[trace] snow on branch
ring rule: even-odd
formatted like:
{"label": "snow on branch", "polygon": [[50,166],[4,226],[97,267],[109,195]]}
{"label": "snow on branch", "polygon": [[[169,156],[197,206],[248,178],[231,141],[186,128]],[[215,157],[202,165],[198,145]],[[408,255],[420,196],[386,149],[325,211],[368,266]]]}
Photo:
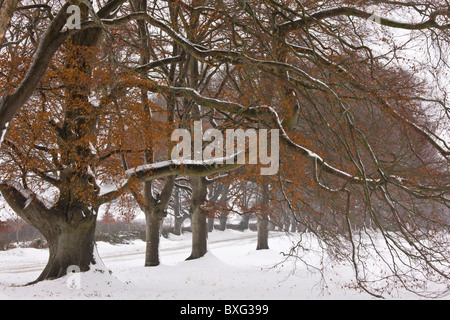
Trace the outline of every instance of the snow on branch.
{"label": "snow on branch", "polygon": [[97,204],[100,205],[116,199],[129,190],[133,184],[143,182],[151,181],[177,175],[184,175],[202,177],[206,177],[212,175],[236,170],[244,165],[236,162],[233,164],[226,164],[226,160],[230,158],[221,158],[216,159],[199,161],[193,160],[172,160],[151,164],[144,165],[134,168],[129,169],[125,171],[125,177],[121,184],[115,187],[109,186],[104,186],[100,192],[99,199]]}
{"label": "snow on branch", "polygon": [[372,183],[379,183],[381,180],[365,180],[338,169],[329,164],[322,158],[312,151],[304,147],[293,142],[289,137],[284,129],[280,119],[276,111],[271,107],[246,108],[236,103],[227,102],[220,100],[203,97],[196,91],[188,88],[178,88],[154,84],[154,91],[164,91],[181,94],[186,97],[193,99],[198,104],[204,107],[213,108],[222,111],[230,112],[247,118],[254,119],[265,115],[272,119],[272,125],[281,130],[281,136],[285,142],[297,152],[317,162],[319,166],[326,172],[352,183],[362,184],[367,182]]}
{"label": "snow on branch", "polygon": [[441,30],[450,29],[450,24],[441,25],[436,22],[438,16],[444,16],[448,17],[450,14],[450,10],[442,10],[433,12],[429,15],[429,19],[419,23],[409,23],[396,21],[379,16],[374,16],[374,14],[352,7],[339,7],[317,12],[310,15],[304,18],[303,17],[298,19],[281,24],[278,27],[281,33],[285,34],[303,28],[307,27],[320,21],[325,19],[339,17],[341,16],[356,17],[368,20],[369,19],[373,19],[373,21],[387,27],[410,30],[421,30],[433,28]]}

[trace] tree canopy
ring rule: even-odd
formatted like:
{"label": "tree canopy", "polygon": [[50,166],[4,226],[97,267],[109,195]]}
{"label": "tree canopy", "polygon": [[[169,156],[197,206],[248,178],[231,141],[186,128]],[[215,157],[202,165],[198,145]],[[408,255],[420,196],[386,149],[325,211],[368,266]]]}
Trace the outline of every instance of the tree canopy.
{"label": "tree canopy", "polygon": [[[375,295],[383,294],[373,283],[384,279],[373,279],[364,262],[367,254],[377,254],[377,250],[371,250],[375,230],[391,254],[380,258],[392,271],[391,277],[412,290],[411,277],[426,277],[442,284],[448,283],[449,253],[449,202],[450,180],[448,130],[450,115],[446,99],[449,88],[446,83],[450,8],[446,1],[264,0],[173,0],[47,1],[31,0],[16,8],[1,45],[0,70],[0,127],[5,133],[1,153],[1,191],[6,200],[21,217],[53,237],[55,221],[61,218],[76,229],[88,220],[91,230],[100,206],[123,196],[132,194],[142,210],[158,207],[164,216],[178,176],[190,177],[192,184],[193,212],[205,213],[202,206],[207,200],[208,181],[223,178],[253,182],[261,188],[266,207],[286,210],[300,225],[323,241],[324,249],[353,264],[357,281],[362,288]],[[177,127],[193,131],[193,123],[200,120],[204,129],[277,129],[280,133],[280,168],[274,176],[260,177],[258,165],[175,161],[170,158],[171,134]],[[81,15],[79,28],[67,28],[69,4],[79,6]],[[60,266],[50,268],[39,279],[63,275],[67,266],[54,255]],[[83,263],[92,262],[92,257],[83,258]],[[156,181],[164,183],[155,188]]]}

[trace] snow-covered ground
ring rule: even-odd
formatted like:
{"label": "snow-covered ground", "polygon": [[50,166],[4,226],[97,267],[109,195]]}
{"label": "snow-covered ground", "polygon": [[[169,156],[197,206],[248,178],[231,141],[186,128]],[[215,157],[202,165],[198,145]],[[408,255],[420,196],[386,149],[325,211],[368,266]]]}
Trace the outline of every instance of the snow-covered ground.
{"label": "snow-covered ground", "polygon": [[[224,232],[215,231],[210,234],[209,243],[209,252],[204,258],[194,261],[184,261],[190,252],[190,234],[161,240],[161,266],[150,268],[143,267],[145,243],[139,240],[127,245],[112,245],[101,242],[97,244],[99,255],[104,263],[87,273],[74,273],[61,279],[43,282],[29,286],[23,285],[36,279],[44,267],[48,256],[48,250],[28,249],[16,249],[0,252],[0,299],[118,299],[205,300],[288,300],[311,299],[372,299],[369,295],[351,287],[354,285],[352,269],[348,266],[338,265],[329,266],[326,273],[315,272],[301,263],[294,264],[293,260],[286,260],[280,252],[288,252],[297,236],[273,232],[269,240],[270,250],[256,251],[256,233],[250,231],[242,232],[228,230]],[[396,291],[388,298],[401,299],[415,299],[414,294]],[[321,258],[312,251],[306,256],[310,265],[318,264]]]}

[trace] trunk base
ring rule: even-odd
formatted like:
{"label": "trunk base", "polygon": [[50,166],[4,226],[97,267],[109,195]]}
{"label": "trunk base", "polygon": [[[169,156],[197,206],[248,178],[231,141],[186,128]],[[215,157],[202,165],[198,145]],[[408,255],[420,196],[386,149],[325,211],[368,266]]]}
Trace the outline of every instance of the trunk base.
{"label": "trunk base", "polygon": [[199,259],[203,257],[208,253],[206,252],[202,254],[191,254],[191,256],[190,256],[185,260],[188,261]]}
{"label": "trunk base", "polygon": [[74,227],[68,223],[64,222],[59,223],[57,228],[46,237],[49,245],[49,260],[44,270],[35,282],[60,278],[64,276],[69,272],[85,272],[90,270],[91,266],[97,264],[98,255],[95,254],[95,226],[96,228],[95,216],[91,219],[87,218]]}

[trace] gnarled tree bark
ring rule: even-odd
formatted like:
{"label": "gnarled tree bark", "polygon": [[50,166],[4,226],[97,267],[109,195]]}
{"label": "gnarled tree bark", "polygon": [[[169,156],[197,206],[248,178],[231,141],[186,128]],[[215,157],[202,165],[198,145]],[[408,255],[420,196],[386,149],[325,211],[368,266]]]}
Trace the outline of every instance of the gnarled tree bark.
{"label": "gnarled tree bark", "polygon": [[75,267],[81,271],[88,271],[92,265],[97,263],[94,256],[95,242],[96,215],[94,212],[88,213],[83,208],[59,203],[51,208],[47,208],[44,204],[33,195],[26,191],[20,191],[14,187],[2,183],[0,190],[5,200],[10,206],[21,218],[41,232],[44,237],[47,241],[49,248],[49,260],[44,270],[34,283],[42,280],[58,278],[66,275],[68,268]]}

